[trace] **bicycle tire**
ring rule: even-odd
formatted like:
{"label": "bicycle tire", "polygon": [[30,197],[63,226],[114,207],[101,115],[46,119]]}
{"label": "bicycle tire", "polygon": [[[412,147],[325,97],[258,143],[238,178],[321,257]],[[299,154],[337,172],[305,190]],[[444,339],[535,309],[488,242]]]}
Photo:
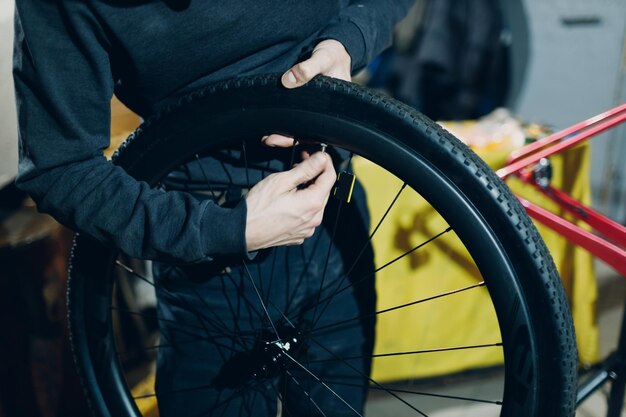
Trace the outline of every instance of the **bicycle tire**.
{"label": "bicycle tire", "polygon": [[[466,246],[484,276],[500,325],[505,362],[505,378],[501,412],[502,417],[568,417],[574,414],[577,356],[569,309],[556,269],[542,240],[518,201],[486,164],[453,136],[411,108],[374,91],[334,79],[319,76],[297,90],[280,88],[278,75],[260,75],[221,82],[188,95],[142,124],[118,150],[113,160],[135,178],[153,185],[174,167],[199,150],[233,137],[260,137],[268,132],[281,133],[342,146],[377,163],[413,187],[440,212]],[[114,347],[111,326],[112,273],[117,251],[79,234],[73,248],[68,289],[68,316],[73,352],[85,391],[96,416],[140,416],[126,385]]]}

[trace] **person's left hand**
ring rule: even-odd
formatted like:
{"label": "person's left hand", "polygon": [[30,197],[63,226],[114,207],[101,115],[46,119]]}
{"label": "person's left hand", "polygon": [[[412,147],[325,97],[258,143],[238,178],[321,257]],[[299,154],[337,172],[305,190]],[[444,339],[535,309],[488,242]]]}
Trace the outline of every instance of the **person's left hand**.
{"label": "person's left hand", "polygon": [[[323,41],[316,45],[310,58],[297,64],[284,73],[281,78],[282,85],[290,89],[302,86],[317,75],[324,75],[346,81],[350,81],[351,77],[351,58],[345,48],[339,41],[332,39],[328,39]],[[268,146],[275,147],[289,147],[294,145],[294,139],[286,136],[276,134],[272,134],[263,138],[263,143]]]}
{"label": "person's left hand", "polygon": [[300,86],[311,80],[315,76],[320,74],[348,81],[350,80],[351,58],[345,48],[339,41],[332,39],[328,39],[317,44],[312,53],[310,58],[297,64],[284,73],[281,79],[283,85],[287,88],[295,88]]}

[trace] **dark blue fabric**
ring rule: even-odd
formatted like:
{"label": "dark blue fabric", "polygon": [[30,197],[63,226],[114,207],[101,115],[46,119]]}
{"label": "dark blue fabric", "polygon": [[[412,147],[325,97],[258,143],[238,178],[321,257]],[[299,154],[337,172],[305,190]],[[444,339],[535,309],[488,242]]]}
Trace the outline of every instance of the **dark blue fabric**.
{"label": "dark blue fabric", "polygon": [[16,4],[14,70],[19,123],[20,157],[17,185],[32,196],[40,210],[51,214],[62,223],[104,242],[111,243],[129,255],[140,258],[194,262],[205,260],[210,256],[245,252],[245,203],[227,211],[209,203],[201,203],[182,193],[164,193],[132,179],[122,169],[112,166],[101,154],[109,144],[110,100],[113,92],[130,108],[145,118],[190,91],[216,81],[243,75],[284,71],[294,64],[321,39],[334,38],[346,45],[355,68],[365,65],[366,61],[390,43],[393,26],[413,0],[364,0],[356,2],[345,0],[284,1],[118,0],[18,0]]}
{"label": "dark blue fabric", "polygon": [[[50,213],[61,222],[103,242],[111,243],[132,257],[178,262],[179,266],[157,262],[155,278],[162,286],[158,293],[161,332],[166,345],[159,351],[157,385],[162,416],[207,415],[228,397],[227,388],[196,389],[172,395],[167,392],[211,384],[229,358],[219,355],[225,341],[207,328],[209,316],[215,325],[243,342],[246,331],[267,328],[254,297],[241,259],[245,253],[245,199],[226,208],[186,191],[194,181],[176,182],[176,176],[192,168],[193,163],[172,174],[166,187],[152,189],[106,161],[101,152],[109,145],[110,99],[114,92],[125,104],[145,118],[193,90],[219,80],[244,75],[284,71],[304,57],[322,39],[334,38],[345,44],[356,70],[391,43],[392,27],[414,0],[211,1],[101,0],[17,0],[14,69],[19,122],[20,161],[17,185],[31,194],[41,211]],[[311,358],[328,355],[326,348],[341,356],[370,356],[373,340],[375,299],[371,246],[366,245],[368,224],[363,191],[357,185],[354,203],[346,206],[324,280],[325,289],[342,283],[346,265],[351,265],[362,247],[367,248],[347,280],[359,281],[326,308],[319,324],[365,315],[339,331],[316,334],[309,344]],[[262,251],[246,264],[261,289],[272,294],[272,303],[294,316],[297,326],[306,325],[307,307],[317,296],[329,241],[328,219],[334,219],[335,202],[327,208],[325,225],[301,246]],[[314,413],[300,386],[275,377],[244,390],[249,401],[230,402],[225,415],[275,416],[277,392],[287,393],[284,415],[305,416]],[[362,408],[364,389],[332,384],[332,377],[351,382],[342,375],[350,366],[321,362],[312,368],[357,409]],[[292,367],[293,374],[319,404],[334,409],[333,416],[354,414],[321,384],[314,384],[302,371]],[[304,269],[301,253],[310,254],[319,236],[320,248],[306,273],[291,274]],[[365,375],[369,374],[369,358],[349,362]],[[263,282],[272,268],[274,253],[280,263],[271,284]],[[284,169],[284,160],[277,156],[271,168]],[[233,162],[234,175],[242,182],[242,170]],[[276,320],[283,316],[274,307],[269,310]],[[219,170],[210,169],[210,175],[219,177]],[[245,352],[250,341],[237,348]],[[198,335],[208,340],[196,341]]]}
{"label": "dark blue fabric", "polygon": [[[373,255],[367,238],[368,220],[362,187],[357,183],[353,203],[342,205],[337,223],[338,200],[331,199],[323,225],[302,246],[282,247],[261,251],[253,261],[228,258],[216,259],[212,262],[183,266],[155,264],[155,275],[158,284],[159,314],[163,348],[159,351],[156,388],[161,417],[180,416],[183,409],[186,416],[275,416],[279,392],[281,397],[284,416],[319,416],[316,406],[333,416],[354,415],[353,411],[340,400],[337,395],[362,414],[373,346],[375,301]],[[264,378],[251,377],[264,360],[256,347],[260,340],[275,340],[274,333],[257,294],[257,288],[280,336],[288,341],[293,328],[301,331],[288,353],[315,375],[311,375],[289,359],[282,358],[285,366],[279,368],[276,375]],[[329,252],[335,223],[339,226]],[[338,322],[361,317],[338,326],[332,326]],[[331,297],[338,289],[349,288]],[[353,357],[345,362],[336,359]],[[328,388],[315,379],[322,379]],[[265,338],[258,336],[262,330]]]}

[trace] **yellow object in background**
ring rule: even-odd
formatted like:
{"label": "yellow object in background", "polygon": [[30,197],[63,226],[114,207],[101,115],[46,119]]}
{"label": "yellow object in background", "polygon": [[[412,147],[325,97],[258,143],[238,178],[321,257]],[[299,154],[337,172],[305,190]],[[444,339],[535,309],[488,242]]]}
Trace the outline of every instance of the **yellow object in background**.
{"label": "yellow object in background", "polygon": [[[418,349],[432,352],[415,355],[378,357],[374,360],[372,377],[379,382],[435,376],[503,363],[502,350],[498,347],[440,352],[435,351],[440,348],[496,343],[500,342],[499,327],[486,288],[478,287],[445,298],[378,315],[375,354],[402,352]],[[448,233],[425,250],[417,251],[377,273],[378,310],[421,299],[460,288],[475,286],[481,278],[469,256],[453,233]],[[581,363],[594,363],[598,357],[598,332],[595,315],[596,285],[591,255],[545,227],[539,226],[539,231],[546,242],[561,275],[573,313]],[[404,253],[425,239],[446,229],[446,224],[416,192],[404,192],[373,239],[378,267]],[[510,151],[521,145],[517,125],[501,112],[478,121],[441,123],[458,136],[467,136],[466,142],[491,166],[496,168],[502,165]],[[590,167],[589,147],[584,145],[552,158],[554,176],[553,185],[585,203],[590,203],[589,171]],[[382,215],[402,185],[395,177],[364,159],[354,158],[355,173],[366,189],[373,227]],[[139,125],[140,119],[114,100],[112,106],[111,146],[107,156]],[[154,373],[150,373],[131,390],[134,397],[142,397],[135,401],[144,416],[158,417],[157,403],[154,395]],[[525,198],[564,216],[553,203],[529,186],[510,179],[509,186]]]}
{"label": "yellow object in background", "polygon": [[[501,342],[497,321],[486,287],[476,287],[460,293],[378,315],[375,354],[428,350],[474,345],[495,344]],[[454,233],[450,231],[422,249],[413,252],[399,261],[377,272],[377,311],[462,288],[476,286],[482,279],[473,262]],[[380,266],[408,251],[422,242],[447,229],[448,225],[417,193],[406,187],[373,239],[376,265]],[[378,382],[435,376],[477,367],[496,365],[502,362],[502,347],[487,348],[376,357],[373,364],[372,378]],[[366,188],[372,222],[375,226],[403,184],[398,179],[379,167],[363,159],[354,159],[354,168],[357,176]]]}
{"label": "yellow object in background", "polygon": [[[597,287],[593,263],[593,256],[585,250],[575,245],[545,226],[538,224],[538,229],[550,251],[561,277],[572,311],[577,340],[579,359],[582,364],[593,364],[599,359],[599,336],[595,311],[597,295]],[[569,194],[586,205],[591,206],[590,167],[590,144],[586,143],[561,154],[550,158],[553,170],[552,184],[557,188]],[[512,178],[506,182],[515,193],[564,218],[580,225],[585,223],[578,222],[547,197],[542,195],[531,186]]]}
{"label": "yellow object in background", "polygon": [[[422,350],[426,351],[458,346],[482,345],[501,342],[497,320],[486,288],[480,287],[378,316],[375,354]],[[378,311],[391,307],[477,284],[481,279],[476,267],[460,242],[453,233],[448,233],[422,250],[418,250],[377,273]],[[591,255],[545,227],[539,227],[561,275],[572,307],[581,363],[592,363],[598,359],[598,332],[594,314],[596,294],[596,285]],[[401,195],[373,240],[377,267],[384,264],[445,229],[448,225],[416,192],[409,190]],[[501,364],[503,359],[501,347],[375,357],[372,378],[380,382],[434,376]],[[551,158],[554,171],[553,185],[586,203],[590,200],[589,167],[589,147],[582,146]],[[394,176],[362,158],[354,158],[355,173],[366,189],[373,228],[403,184]],[[511,180],[511,185],[516,193],[549,209],[555,206],[533,188]],[[509,152],[501,149],[483,150],[478,153],[493,167],[501,166]]]}
{"label": "yellow object in background", "polygon": [[143,417],[159,417],[157,398],[154,394],[155,390],[154,388],[155,382],[155,372],[151,371],[138,383],[132,388],[131,393],[132,397],[135,398],[135,402],[140,412]]}

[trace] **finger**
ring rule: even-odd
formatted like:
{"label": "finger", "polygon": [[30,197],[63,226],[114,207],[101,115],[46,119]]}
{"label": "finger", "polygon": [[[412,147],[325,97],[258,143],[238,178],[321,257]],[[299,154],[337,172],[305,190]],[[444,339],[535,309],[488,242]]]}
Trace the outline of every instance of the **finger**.
{"label": "finger", "polygon": [[306,194],[317,194],[317,198],[327,197],[336,181],[336,173],[331,160],[327,154],[321,152],[317,152],[310,157],[309,160],[316,158],[320,155],[326,157],[324,169],[317,177],[314,182],[305,189],[298,191],[301,192],[306,192]]}
{"label": "finger", "polygon": [[311,221],[313,228],[319,227],[322,224],[324,215],[324,210],[320,210],[319,212],[315,214],[315,215]]}
{"label": "finger", "polygon": [[332,169],[332,164],[328,155],[320,152],[318,152],[302,162],[290,170],[278,175],[284,176],[290,189],[296,189],[299,185],[304,184],[316,178],[330,168]]}
{"label": "finger", "polygon": [[293,138],[287,136],[275,134],[271,134],[271,135],[263,137],[262,140],[263,144],[270,147],[279,147],[284,148],[291,147],[297,145],[297,141]]}
{"label": "finger", "polygon": [[346,81],[351,81],[351,76],[349,64],[348,66],[342,67],[335,67],[331,70],[328,72],[324,74],[332,78],[335,78],[340,79]]}
{"label": "finger", "polygon": [[351,69],[349,56],[346,52],[346,59],[341,59],[334,51],[323,49],[313,51],[313,56],[317,56],[321,60],[327,61],[327,65],[325,65],[323,70],[320,73],[329,77],[340,79],[346,81],[351,81]]}
{"label": "finger", "polygon": [[322,74],[331,69],[332,65],[332,58],[326,51],[320,50],[315,53],[308,59],[294,66],[284,74],[281,79],[283,85],[288,88],[296,88],[306,83],[318,74]]}
{"label": "finger", "polygon": [[322,73],[322,74],[333,78],[337,78],[346,81],[351,81],[351,58],[344,46],[339,42],[333,39],[329,39],[319,43],[314,50],[312,54],[313,56],[318,55],[318,59],[328,59],[328,63]]}

